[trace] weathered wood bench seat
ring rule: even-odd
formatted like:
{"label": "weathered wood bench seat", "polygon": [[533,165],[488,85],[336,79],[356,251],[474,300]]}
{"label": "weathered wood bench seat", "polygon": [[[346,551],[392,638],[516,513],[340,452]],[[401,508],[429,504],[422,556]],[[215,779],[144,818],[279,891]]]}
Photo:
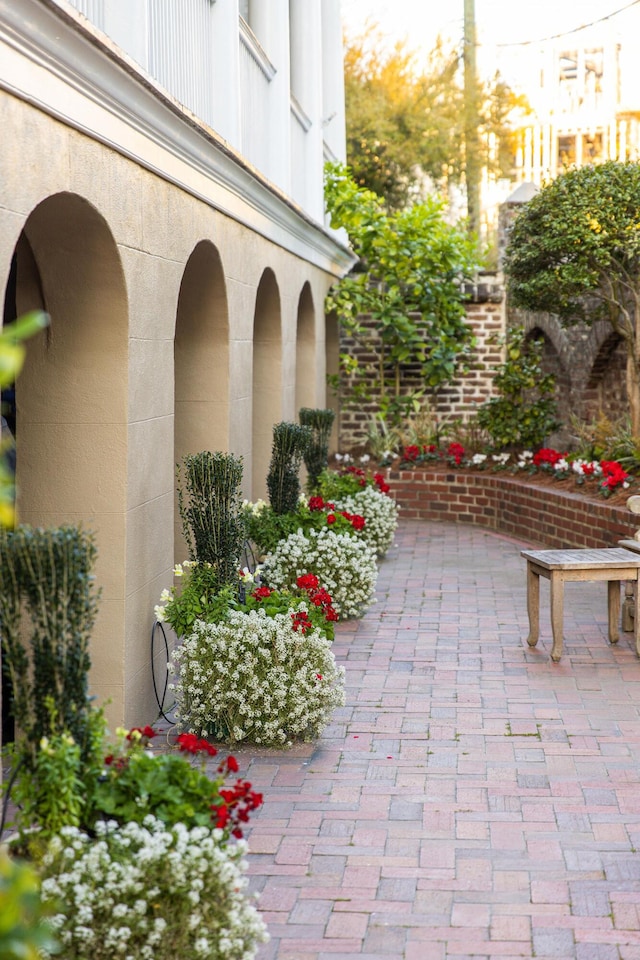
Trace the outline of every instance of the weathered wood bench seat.
{"label": "weathered wood bench seat", "polygon": [[527,562],[527,605],[530,629],[527,641],[530,646],[537,645],[539,634],[539,580],[541,576],[550,581],[550,609],[553,640],[551,659],[556,662],[561,658],[563,646],[563,606],[565,582],[606,581],[608,585],[608,633],[611,644],[619,640],[618,623],[620,612],[620,582],[625,581],[635,581],[633,626],[636,650],[640,657],[640,592],[637,588],[640,565],[640,554],[619,547],[602,549],[532,550],[521,551],[521,555]]}

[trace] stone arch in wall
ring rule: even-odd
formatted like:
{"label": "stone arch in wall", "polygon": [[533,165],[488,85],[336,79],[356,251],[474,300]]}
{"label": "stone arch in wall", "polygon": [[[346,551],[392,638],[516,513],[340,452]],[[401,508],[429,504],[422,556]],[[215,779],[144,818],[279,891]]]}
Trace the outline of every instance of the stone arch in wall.
{"label": "stone arch in wall", "polygon": [[603,415],[614,422],[628,415],[628,403],[626,387],[626,349],[621,337],[613,331],[609,323],[602,323],[593,328],[590,344],[593,350],[591,366],[586,372],[586,380],[583,392],[583,416],[588,422]]}
{"label": "stone arch in wall", "polygon": [[266,480],[271,454],[273,435],[273,426],[282,420],[282,347],[281,298],[275,275],[270,268],[265,268],[257,289],[253,329],[252,414],[252,496],[253,500],[266,496]]}
{"label": "stone arch in wall", "polygon": [[[229,323],[226,285],[221,259],[217,248],[208,241],[200,241],[193,250],[186,264],[181,283],[177,307],[174,352],[175,402],[174,419],[174,460],[179,464],[185,455],[207,450],[212,452],[229,450]],[[176,563],[187,557],[179,514],[176,503],[174,546]]]}
{"label": "stone arch in wall", "polygon": [[551,324],[546,330],[537,325],[532,325],[528,331],[525,340],[534,339],[542,342],[542,360],[541,364],[543,373],[553,375],[555,382],[554,398],[559,418],[564,425],[569,422],[569,418],[572,411],[573,387],[570,368],[566,362],[567,346],[561,330],[556,330]]}
{"label": "stone arch in wall", "polygon": [[295,392],[296,418],[301,407],[316,408],[316,366],[315,309],[310,285],[307,281],[303,287],[298,302],[296,332],[296,387]]}
{"label": "stone arch in wall", "polygon": [[28,215],[15,249],[13,268],[15,276],[5,289],[5,317],[43,307],[51,317],[50,327],[27,342],[25,366],[16,382],[16,473],[18,518],[21,522],[44,527],[72,523],[94,532],[97,546],[96,578],[102,592],[92,644],[92,690],[100,699],[120,693],[123,687],[126,542],[128,403],[128,299],[120,255],[107,222],[94,206],[74,193],[59,193],[46,198]]}

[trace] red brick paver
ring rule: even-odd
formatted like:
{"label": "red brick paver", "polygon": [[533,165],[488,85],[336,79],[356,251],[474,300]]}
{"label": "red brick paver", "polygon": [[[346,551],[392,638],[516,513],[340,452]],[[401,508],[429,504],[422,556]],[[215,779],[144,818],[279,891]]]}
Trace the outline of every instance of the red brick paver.
{"label": "red brick paver", "polygon": [[249,833],[251,885],[270,930],[272,940],[260,950],[259,960],[510,960],[526,957],[542,960],[640,960],[640,676],[640,664],[625,633],[616,647],[607,643],[606,587],[598,583],[566,585],[564,656],[559,664],[552,663],[547,591],[542,584],[541,639],[536,649],[528,649],[523,545],[480,529],[452,524],[404,521],[379,573],[377,601],[360,621],[339,624],[334,650],[347,672],[347,701],[317,744],[300,745],[287,752],[236,750],[245,774],[266,797]]}

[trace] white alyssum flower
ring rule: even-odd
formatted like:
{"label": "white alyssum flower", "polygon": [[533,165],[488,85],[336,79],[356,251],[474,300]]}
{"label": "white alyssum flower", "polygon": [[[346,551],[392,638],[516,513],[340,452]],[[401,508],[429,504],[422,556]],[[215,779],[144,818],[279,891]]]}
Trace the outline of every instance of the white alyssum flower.
{"label": "white alyssum flower", "polygon": [[365,525],[362,530],[357,531],[357,535],[370,545],[378,556],[383,556],[392,544],[398,524],[399,505],[393,498],[370,485],[349,496],[335,502],[336,510],[365,517]]}
{"label": "white alyssum flower", "polygon": [[334,533],[329,527],[305,532],[301,530],[281,541],[273,552],[266,557],[264,565],[266,579],[269,585],[278,589],[294,585],[298,577],[306,573],[314,573],[331,596],[334,608],[341,619],[360,616],[373,599],[378,574],[375,551],[363,539],[343,533]]}
{"label": "white alyssum flower", "polygon": [[[330,642],[317,628],[305,633],[293,629],[291,613],[267,616],[263,609],[248,612],[230,611],[228,618],[218,623],[195,622],[193,631],[174,652],[174,662],[179,680],[176,686],[177,698],[183,702],[178,711],[181,725],[203,736],[206,731],[221,739],[240,741],[248,739],[257,744],[282,745],[297,739],[314,740],[329,720],[334,709],[344,704],[344,668],[337,666]],[[301,610],[304,604],[296,604],[296,610]]]}
{"label": "white alyssum flower", "polygon": [[[253,960],[259,944],[269,939],[264,922],[246,895],[246,843],[222,845],[222,832],[202,827],[188,829],[181,823],[170,828],[150,815],[143,824],[97,823],[95,838],[69,826],[53,839],[42,866],[42,896],[57,911],[51,921],[62,944],[64,960],[113,960],[130,957],[142,960]],[[189,895],[194,888],[202,891],[196,912]]]}

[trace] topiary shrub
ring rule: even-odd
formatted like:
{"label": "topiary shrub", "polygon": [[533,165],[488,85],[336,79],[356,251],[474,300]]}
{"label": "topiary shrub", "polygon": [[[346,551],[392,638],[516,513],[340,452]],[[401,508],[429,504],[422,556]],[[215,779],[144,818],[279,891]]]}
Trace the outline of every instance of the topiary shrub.
{"label": "topiary shrub", "polygon": [[300,494],[299,472],[302,460],[311,440],[311,431],[309,427],[289,422],[274,424],[272,454],[267,481],[267,486],[270,503],[276,514],[285,514],[296,511]]}
{"label": "topiary shrub", "polygon": [[320,474],[328,467],[328,461],[329,441],[333,424],[335,419],[335,412],[330,409],[315,409],[302,407],[299,411],[299,419],[301,424],[310,428],[311,432],[311,438],[308,446],[304,454],[304,460],[308,475],[307,488],[309,492],[315,492]]}
{"label": "topiary shrub", "polygon": [[[0,625],[3,659],[12,687],[13,713],[26,753],[32,757],[41,738],[64,733],[71,735],[83,754],[90,749],[91,730],[88,676],[90,665],[89,642],[97,611],[97,598],[92,570],[96,555],[93,535],[73,526],[65,526],[55,529],[34,529],[21,525],[14,531],[0,530]],[[23,610],[27,613],[31,626],[30,635],[24,643]]]}
{"label": "topiary shrub", "polygon": [[245,533],[241,510],[240,487],[243,472],[242,459],[225,453],[204,451],[183,457],[182,466],[177,468],[179,509],[185,538],[191,559],[203,564],[210,564],[210,587],[213,592],[221,590],[224,586],[237,584],[237,574],[243,547]]}

